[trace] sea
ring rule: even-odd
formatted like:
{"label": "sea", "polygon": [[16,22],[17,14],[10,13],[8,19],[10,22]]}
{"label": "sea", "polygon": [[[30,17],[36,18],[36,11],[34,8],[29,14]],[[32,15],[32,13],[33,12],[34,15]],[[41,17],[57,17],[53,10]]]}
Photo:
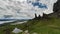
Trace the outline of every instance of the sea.
{"label": "sea", "polygon": [[16,19],[0,19],[0,24],[8,23],[12,23],[10,22],[14,23],[15,22],[17,24],[16,22],[23,23],[28,21],[30,19],[20,19],[22,20]]}

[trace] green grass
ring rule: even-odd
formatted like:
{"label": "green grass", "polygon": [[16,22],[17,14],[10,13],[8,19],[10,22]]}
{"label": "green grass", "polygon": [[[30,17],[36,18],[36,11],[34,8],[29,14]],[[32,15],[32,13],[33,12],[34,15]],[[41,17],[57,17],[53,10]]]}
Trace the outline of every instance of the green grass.
{"label": "green grass", "polygon": [[4,31],[7,27],[8,29],[9,27],[11,34],[15,34],[11,32],[15,27],[16,27],[23,30],[27,30],[28,29],[30,34],[34,33],[35,32],[39,34],[60,34],[60,18],[51,18],[53,19],[49,19],[37,20],[31,20],[26,23],[17,25],[8,25],[0,27],[0,34],[4,34],[6,32]]}
{"label": "green grass", "polygon": [[30,32],[30,33],[37,32],[39,34],[60,34],[60,19],[54,18],[53,19],[47,20],[41,20],[35,23],[38,23],[34,25],[29,28]]}

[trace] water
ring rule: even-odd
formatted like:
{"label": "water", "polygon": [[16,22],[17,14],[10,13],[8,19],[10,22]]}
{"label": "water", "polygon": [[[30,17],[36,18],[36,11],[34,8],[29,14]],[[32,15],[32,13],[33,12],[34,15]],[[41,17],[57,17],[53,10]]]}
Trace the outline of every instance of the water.
{"label": "water", "polygon": [[10,22],[14,22],[12,21],[0,21],[0,24],[9,23]]}
{"label": "water", "polygon": [[24,19],[18,20],[20,19],[16,19],[14,20],[5,20],[1,21],[0,19],[0,24],[8,23],[17,24],[21,24],[26,22],[30,19]]}

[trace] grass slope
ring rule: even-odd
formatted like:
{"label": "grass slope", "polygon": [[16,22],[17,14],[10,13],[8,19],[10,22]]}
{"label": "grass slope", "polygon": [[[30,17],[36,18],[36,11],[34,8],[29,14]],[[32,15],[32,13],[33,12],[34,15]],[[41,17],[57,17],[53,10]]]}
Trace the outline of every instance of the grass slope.
{"label": "grass slope", "polygon": [[23,30],[27,30],[28,29],[30,34],[33,34],[31,33],[35,32],[39,34],[60,34],[60,18],[51,18],[53,19],[49,19],[37,20],[31,20],[26,23],[18,25],[8,25],[0,27],[0,34],[4,34],[8,31],[5,31],[5,29],[8,29],[11,34],[15,34],[11,32],[15,27],[16,27]]}

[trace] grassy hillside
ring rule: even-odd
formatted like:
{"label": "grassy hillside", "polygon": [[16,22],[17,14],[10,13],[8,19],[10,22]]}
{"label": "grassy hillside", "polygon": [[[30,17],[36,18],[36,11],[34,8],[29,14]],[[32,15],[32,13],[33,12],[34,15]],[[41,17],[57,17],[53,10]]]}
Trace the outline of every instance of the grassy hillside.
{"label": "grassy hillside", "polygon": [[39,34],[60,34],[60,18],[50,18],[52,19],[47,19],[37,20],[33,19],[35,20],[31,20],[26,23],[17,25],[8,25],[0,27],[0,34],[4,34],[8,31],[7,30],[12,34],[15,34],[11,32],[13,31],[12,30],[16,27],[23,30],[27,30],[28,29],[30,34],[33,34],[31,33],[35,32]]}
{"label": "grassy hillside", "polygon": [[52,18],[54,19],[48,20],[43,20],[36,22],[37,23],[29,28],[30,32],[30,33],[37,32],[39,34],[60,34],[60,19]]}

